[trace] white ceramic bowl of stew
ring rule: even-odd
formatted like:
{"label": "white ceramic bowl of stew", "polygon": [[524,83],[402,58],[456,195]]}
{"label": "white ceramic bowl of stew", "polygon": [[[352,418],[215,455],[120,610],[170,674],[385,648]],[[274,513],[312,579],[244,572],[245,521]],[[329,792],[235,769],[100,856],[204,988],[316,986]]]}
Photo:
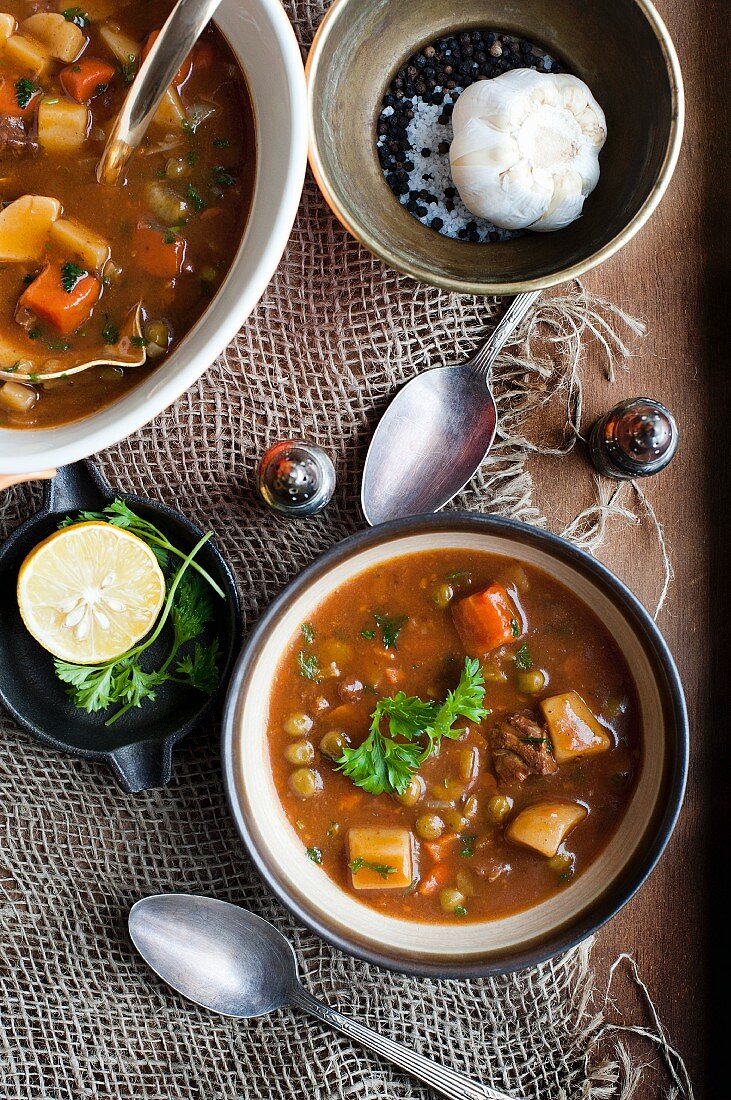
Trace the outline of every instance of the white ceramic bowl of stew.
{"label": "white ceramic bowl of stew", "polygon": [[21,475],[60,466],[92,454],[136,431],[170,404],[200,376],[229,343],[259,301],[281,258],[299,205],[307,155],[306,91],[300,50],[292,28],[278,0],[223,0],[215,20],[235,53],[245,73],[254,108],[257,137],[257,163],[253,203],[242,241],[226,278],[205,313],[164,363],[115,403],[75,422],[38,430],[0,429],[0,475]]}
{"label": "white ceramic bowl of stew", "polygon": [[[491,974],[536,964],[583,940],[617,912],[638,889],[659,858],[671,834],[681,806],[687,767],[687,720],[682,689],[674,663],[657,628],[632,593],[598,562],[558,537],[522,524],[490,517],[456,513],[395,521],[350,537],[319,558],[284,590],[260,621],[244,649],[230,684],[223,731],[223,766],[232,815],[254,862],[269,887],[299,920],[339,948],[377,964],[407,972],[452,977]],[[641,756],[623,812],[606,842],[569,884],[526,908],[490,919],[411,919],[364,902],[362,893],[345,888],[306,852],[300,831],[305,825],[284,808],[272,730],[281,720],[272,689],[283,655],[301,642],[302,624],[314,621],[331,596],[362,573],[388,562],[391,569],[411,556],[445,550],[455,554],[486,553],[509,564],[517,562],[566,591],[594,614],[630,676],[641,741]],[[409,695],[414,687],[408,674],[398,685]],[[316,760],[311,767],[323,770],[324,762]]]}

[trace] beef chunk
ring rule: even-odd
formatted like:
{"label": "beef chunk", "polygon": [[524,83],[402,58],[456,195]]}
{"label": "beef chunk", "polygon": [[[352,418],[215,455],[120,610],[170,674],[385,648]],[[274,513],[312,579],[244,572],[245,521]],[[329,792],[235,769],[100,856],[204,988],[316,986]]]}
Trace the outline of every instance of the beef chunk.
{"label": "beef chunk", "polygon": [[529,712],[519,712],[504,719],[491,733],[491,746],[495,771],[499,782],[506,784],[525,781],[529,775],[548,775],[557,772],[557,764],[550,750],[550,743],[546,729],[537,723]]}
{"label": "beef chunk", "polygon": [[9,153],[17,156],[38,149],[37,145],[26,131],[23,119],[16,117],[6,116],[0,118],[0,154]]}

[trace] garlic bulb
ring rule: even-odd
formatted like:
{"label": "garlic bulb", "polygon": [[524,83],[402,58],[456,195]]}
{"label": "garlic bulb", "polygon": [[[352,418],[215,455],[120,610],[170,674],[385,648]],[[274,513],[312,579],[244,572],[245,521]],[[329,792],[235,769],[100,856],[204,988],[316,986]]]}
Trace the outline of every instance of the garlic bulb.
{"label": "garlic bulb", "polygon": [[600,171],[598,157],[606,138],[605,115],[584,81],[567,74],[541,74],[531,69],[516,69],[491,79],[474,82],[459,96],[453,111],[454,138],[449,153],[454,182],[468,210],[500,227],[545,232],[563,228],[580,216],[585,199],[597,185]]}

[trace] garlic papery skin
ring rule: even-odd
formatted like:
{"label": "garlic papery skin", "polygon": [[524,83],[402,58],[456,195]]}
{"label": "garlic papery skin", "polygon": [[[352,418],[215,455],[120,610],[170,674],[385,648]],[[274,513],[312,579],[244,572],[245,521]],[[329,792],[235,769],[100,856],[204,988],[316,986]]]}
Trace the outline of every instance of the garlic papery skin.
{"label": "garlic papery skin", "polygon": [[528,69],[515,69],[494,78],[475,82],[459,95],[452,116],[454,135],[449,154],[453,180],[465,205],[474,214],[504,229],[546,232],[562,229],[580,216],[586,198],[596,186],[600,175],[599,156],[607,135],[604,112],[583,80],[567,74],[544,74]]}

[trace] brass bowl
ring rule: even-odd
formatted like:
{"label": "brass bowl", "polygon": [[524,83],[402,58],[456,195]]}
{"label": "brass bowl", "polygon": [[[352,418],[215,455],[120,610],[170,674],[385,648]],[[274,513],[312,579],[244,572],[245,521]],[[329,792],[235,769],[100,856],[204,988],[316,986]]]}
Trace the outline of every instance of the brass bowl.
{"label": "brass bowl", "polygon": [[[417,279],[462,294],[509,294],[550,287],[586,272],[614,254],[642,227],[664,194],[677,162],[683,127],[684,99],[679,62],[667,29],[648,0],[534,0],[335,0],[318,29],[307,62],[310,164],[321,191],[337,218],[358,240],[390,266]],[[441,35],[478,27],[511,33],[537,43],[588,84],[607,115],[608,139],[600,157],[601,175],[598,186],[586,202],[582,217],[565,229],[547,234],[532,233],[503,243],[476,244],[450,239],[421,224],[398,202],[385,181],[376,152],[376,125],[383,95],[396,70],[413,53]]]}

